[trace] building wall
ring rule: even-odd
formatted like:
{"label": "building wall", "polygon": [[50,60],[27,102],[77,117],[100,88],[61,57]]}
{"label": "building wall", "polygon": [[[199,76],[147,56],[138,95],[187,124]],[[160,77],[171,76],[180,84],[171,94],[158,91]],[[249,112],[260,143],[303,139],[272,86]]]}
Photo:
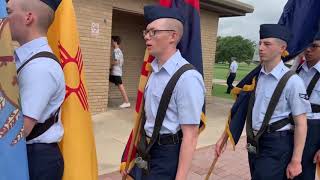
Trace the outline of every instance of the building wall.
{"label": "building wall", "polygon": [[[115,0],[111,1],[99,0],[73,0],[75,8],[80,36],[80,41],[84,59],[85,71],[90,109],[93,114],[107,111],[108,99],[113,99],[122,98],[116,87],[108,82],[108,78],[110,65],[111,39],[111,35],[121,35],[123,40],[122,47],[124,53],[125,61],[123,75],[123,81],[130,98],[135,100],[140,68],[143,60],[145,48],[141,32],[145,27],[142,14],[144,5],[156,2],[155,0]],[[201,10],[201,26],[203,53],[203,58],[205,81],[208,96],[211,92],[213,67],[216,47],[216,38],[218,23],[218,15],[209,11]],[[91,30],[92,23],[99,23],[99,34],[92,34]]]}
{"label": "building wall", "polygon": [[[110,40],[112,25],[112,5],[110,1],[100,0],[74,0],[73,3],[75,8],[80,36],[80,43],[82,50],[85,70],[87,90],[89,99],[89,103],[90,109],[93,114],[106,111],[108,100],[108,83],[107,76],[109,67],[110,57]],[[91,34],[91,27],[92,23],[99,23],[99,34]]]}
{"label": "building wall", "polygon": [[207,97],[211,97],[211,93],[213,74],[213,68],[215,59],[216,49],[217,34],[219,17],[218,14],[209,11],[203,10],[201,10],[201,35],[203,59],[204,77],[205,84],[207,92]]}
{"label": "building wall", "polygon": [[[143,62],[145,49],[144,40],[142,36],[142,32],[145,27],[144,23],[144,19],[142,15],[130,13],[114,10],[113,17],[113,24],[112,35],[119,35],[122,39],[121,46],[124,56],[123,75],[122,80],[128,95],[132,100],[136,100],[133,98],[136,97],[140,73],[141,66]],[[118,89],[114,84],[110,83],[109,88],[109,100],[122,98],[122,97]],[[116,101],[118,103],[122,101]]]}

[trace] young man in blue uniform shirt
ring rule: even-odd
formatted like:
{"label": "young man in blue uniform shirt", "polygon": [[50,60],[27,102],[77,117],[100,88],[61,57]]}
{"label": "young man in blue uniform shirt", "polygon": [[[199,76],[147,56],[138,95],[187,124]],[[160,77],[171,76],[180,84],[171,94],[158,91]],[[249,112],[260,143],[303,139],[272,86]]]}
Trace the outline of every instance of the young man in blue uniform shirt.
{"label": "young man in blue uniform shirt", "polygon": [[[306,95],[306,89],[302,80],[298,75],[292,75],[288,80],[281,94],[278,102],[268,124],[266,126],[271,128],[271,125],[284,119],[288,119],[292,114],[293,120],[295,125],[288,123],[282,127],[273,131],[264,131],[259,140],[256,146],[257,151],[248,148],[249,154],[248,153],[251,176],[253,180],[268,180],[272,179],[276,180],[292,179],[302,172],[301,160],[307,132],[307,128],[306,113],[311,111],[310,104]],[[276,24],[265,24],[260,26],[260,34],[259,53],[262,64],[262,69],[258,76],[258,80],[255,91],[255,97],[252,110],[252,116],[251,121],[252,127],[249,127],[252,133],[256,136],[262,128],[267,109],[276,87],[280,80],[289,70],[284,64],[281,59],[281,54],[286,50],[287,44],[290,38],[290,32],[283,26]],[[220,155],[222,150],[225,145],[223,140],[227,138],[227,134],[225,132],[218,141],[216,145],[216,155]]]}
{"label": "young man in blue uniform shirt", "polygon": [[[308,123],[308,130],[305,148],[303,153],[302,166],[303,170],[301,175],[294,179],[297,180],[314,180],[316,171],[316,163],[320,163],[320,135],[319,137],[320,129],[320,84],[319,79],[315,79],[315,85],[310,91],[309,101],[311,102],[312,112],[307,113]],[[311,83],[312,79],[320,73],[320,31],[316,36],[314,40],[305,51],[305,58],[306,60],[299,69],[299,75],[303,80],[307,89]]]}
{"label": "young man in blue uniform shirt", "polygon": [[[61,140],[64,131],[62,125],[60,117],[60,107],[64,99],[65,93],[65,81],[63,71],[59,63],[52,58],[44,57],[36,58],[28,62],[29,59],[40,52],[52,52],[47,40],[46,35],[49,27],[53,21],[54,17],[54,13],[59,3],[53,0],[10,0],[7,5],[9,23],[11,29],[12,39],[20,44],[20,47],[15,50],[16,65],[18,70],[18,81],[20,88],[20,93],[22,110],[24,117],[24,133],[27,138],[27,150],[30,180],[57,180],[62,179],[64,165],[63,158],[57,143]],[[35,132],[35,128],[44,124],[54,117],[54,122],[44,133]],[[32,138],[28,139],[32,133],[39,134]]]}
{"label": "young man in blue uniform shirt", "polygon": [[[182,74],[175,87],[167,109],[157,142],[153,145],[150,151],[149,173],[143,175],[142,180],[154,180],[158,179],[169,180],[185,180],[191,166],[193,154],[197,143],[200,120],[205,94],[205,88],[202,75],[197,70],[189,70]],[[189,63],[182,57],[177,46],[183,34],[183,19],[176,9],[168,8],[157,6],[146,6],[144,11],[146,20],[148,25],[143,33],[147,48],[150,54],[156,58],[151,62],[152,72],[146,85],[144,94],[145,102],[144,106],[146,121],[143,128],[147,137],[152,137],[155,126],[156,117],[162,95],[168,82],[177,71],[184,65]],[[164,139],[167,143],[162,143]]]}

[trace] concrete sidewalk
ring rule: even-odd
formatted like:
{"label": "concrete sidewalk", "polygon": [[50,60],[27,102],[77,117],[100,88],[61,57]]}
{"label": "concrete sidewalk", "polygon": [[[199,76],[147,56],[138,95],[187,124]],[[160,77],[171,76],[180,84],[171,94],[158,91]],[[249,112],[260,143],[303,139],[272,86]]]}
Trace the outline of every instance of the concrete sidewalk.
{"label": "concrete sidewalk", "polygon": [[[133,126],[134,114],[133,108],[127,109],[109,108],[108,112],[100,114],[93,116],[94,127],[96,144],[98,160],[99,170],[99,175],[105,174],[116,171],[119,169],[120,162],[123,151],[129,135]],[[215,143],[224,129],[228,112],[233,102],[232,100],[223,99],[219,98],[214,98],[210,99],[207,99],[207,104],[206,108],[207,114],[207,126],[204,132],[200,136],[198,143],[198,148],[206,147]]]}
{"label": "concrete sidewalk", "polygon": [[[214,84],[224,85],[227,86],[227,83],[226,85],[227,81],[226,79],[213,79],[212,82]],[[240,82],[238,81],[234,81],[233,84],[234,86]]]}
{"label": "concrete sidewalk", "polygon": [[[247,157],[247,152],[245,148],[245,141],[246,143],[245,137],[242,137],[238,143],[236,151],[233,151],[231,145],[229,144],[226,151],[223,154],[218,161],[213,172],[210,177],[210,180],[250,180],[250,174]],[[196,152],[193,159],[191,168],[188,176],[188,180],[204,180],[208,172],[214,157],[214,146],[210,145],[202,148],[199,148]],[[121,175],[117,172],[107,174],[99,176],[99,180],[121,180]]]}

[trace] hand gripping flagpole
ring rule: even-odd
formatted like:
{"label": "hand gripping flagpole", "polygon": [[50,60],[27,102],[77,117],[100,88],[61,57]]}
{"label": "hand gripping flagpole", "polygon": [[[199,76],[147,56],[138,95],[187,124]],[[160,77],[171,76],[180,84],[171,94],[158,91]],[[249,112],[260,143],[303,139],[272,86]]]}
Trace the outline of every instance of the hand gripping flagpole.
{"label": "hand gripping flagpole", "polygon": [[[216,155],[213,161],[207,174],[205,180],[209,180],[210,177],[213,172],[214,169],[217,162],[219,158],[220,157]],[[221,152],[227,142],[228,138],[224,138],[221,144],[222,144],[224,145],[220,147],[219,151]]]}

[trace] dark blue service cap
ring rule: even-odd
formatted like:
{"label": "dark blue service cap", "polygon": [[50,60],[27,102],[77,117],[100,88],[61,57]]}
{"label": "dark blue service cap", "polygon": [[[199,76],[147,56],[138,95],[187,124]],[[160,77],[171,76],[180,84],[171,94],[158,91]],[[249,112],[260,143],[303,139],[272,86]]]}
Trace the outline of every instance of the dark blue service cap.
{"label": "dark blue service cap", "polygon": [[171,18],[179,20],[183,24],[184,24],[184,20],[183,16],[179,11],[177,8],[169,8],[157,5],[149,5],[144,7],[144,15],[146,23],[148,24],[158,19],[163,18]]}
{"label": "dark blue service cap", "polygon": [[317,41],[315,40],[320,40],[320,30],[315,36],[314,40]]}
{"label": "dark blue service cap", "polygon": [[49,6],[49,7],[55,11],[56,11],[58,7],[61,2],[61,0],[40,0],[43,2]]}
{"label": "dark blue service cap", "polygon": [[290,40],[292,36],[292,35],[289,29],[281,25],[277,24],[263,24],[261,25],[260,26],[260,39],[271,38],[277,38],[282,40],[288,43]]}

